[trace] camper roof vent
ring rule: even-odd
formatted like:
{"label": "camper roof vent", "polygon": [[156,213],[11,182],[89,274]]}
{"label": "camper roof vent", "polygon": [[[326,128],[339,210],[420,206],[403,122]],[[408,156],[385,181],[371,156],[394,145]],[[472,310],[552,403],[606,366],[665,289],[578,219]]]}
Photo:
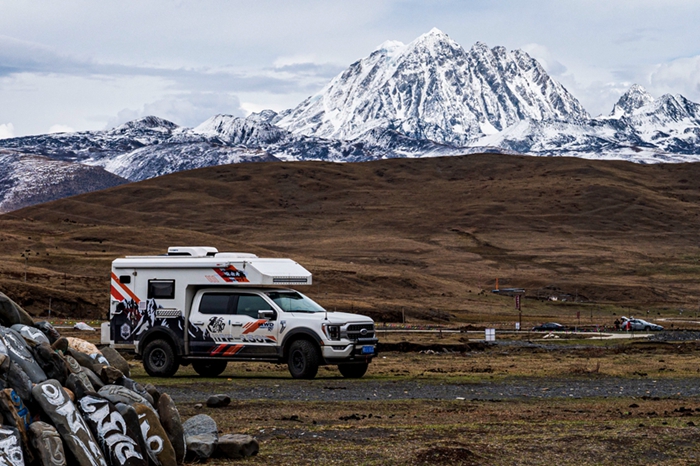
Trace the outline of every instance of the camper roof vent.
{"label": "camper roof vent", "polygon": [[178,256],[201,257],[211,257],[215,256],[218,252],[217,248],[211,247],[169,247],[167,256]]}

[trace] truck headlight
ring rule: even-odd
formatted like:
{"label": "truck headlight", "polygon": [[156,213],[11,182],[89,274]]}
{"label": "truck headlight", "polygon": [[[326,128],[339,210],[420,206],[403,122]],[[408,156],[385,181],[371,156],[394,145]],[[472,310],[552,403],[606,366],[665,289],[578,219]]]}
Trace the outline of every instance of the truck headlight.
{"label": "truck headlight", "polygon": [[324,332],[326,335],[330,340],[340,340],[340,327],[339,325],[335,325],[323,324],[323,328]]}

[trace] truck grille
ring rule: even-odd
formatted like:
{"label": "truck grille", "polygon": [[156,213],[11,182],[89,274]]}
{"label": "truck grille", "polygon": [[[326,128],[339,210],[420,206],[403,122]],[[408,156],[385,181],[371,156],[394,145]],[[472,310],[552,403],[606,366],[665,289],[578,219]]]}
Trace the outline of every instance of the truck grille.
{"label": "truck grille", "polygon": [[[374,324],[352,324],[347,326],[347,335],[348,339],[352,340],[356,340],[359,338],[374,338]],[[365,332],[362,331],[365,330]]]}

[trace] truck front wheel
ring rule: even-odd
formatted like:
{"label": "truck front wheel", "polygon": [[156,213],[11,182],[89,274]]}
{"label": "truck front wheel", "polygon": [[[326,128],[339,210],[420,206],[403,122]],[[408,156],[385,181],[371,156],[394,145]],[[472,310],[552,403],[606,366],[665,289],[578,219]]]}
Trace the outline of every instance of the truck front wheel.
{"label": "truck front wheel", "polygon": [[227,365],[227,361],[220,361],[216,360],[214,361],[193,361],[192,365],[194,369],[200,376],[207,377],[217,377],[226,369]]}
{"label": "truck front wheel", "polygon": [[298,340],[293,342],[289,350],[288,361],[288,368],[293,378],[298,379],[313,379],[316,375],[318,371],[320,357],[316,346],[308,340]]}
{"label": "truck front wheel", "polygon": [[147,344],[143,353],[143,362],[145,370],[150,376],[157,377],[171,377],[179,370],[179,363],[174,350],[168,342],[159,338]]}
{"label": "truck front wheel", "polygon": [[361,363],[359,364],[339,364],[338,368],[343,377],[348,378],[360,378],[367,372],[369,363]]}

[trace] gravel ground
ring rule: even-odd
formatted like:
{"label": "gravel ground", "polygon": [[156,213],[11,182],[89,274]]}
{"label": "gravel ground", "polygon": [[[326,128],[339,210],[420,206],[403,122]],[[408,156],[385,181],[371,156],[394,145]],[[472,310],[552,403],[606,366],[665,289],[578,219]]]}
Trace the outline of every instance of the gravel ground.
{"label": "gravel ground", "polygon": [[211,394],[224,393],[230,396],[232,400],[244,400],[265,399],[295,401],[346,401],[423,399],[446,400],[464,399],[469,400],[500,400],[538,398],[542,399],[561,398],[618,397],[685,397],[700,396],[700,378],[668,379],[626,378],[596,377],[590,378],[567,378],[555,379],[521,378],[473,383],[431,383],[428,379],[392,381],[358,380],[340,382],[336,379],[330,380],[299,381],[284,379],[250,379],[219,383],[205,382],[192,386],[167,385],[161,388],[170,394],[176,402],[204,402]]}

